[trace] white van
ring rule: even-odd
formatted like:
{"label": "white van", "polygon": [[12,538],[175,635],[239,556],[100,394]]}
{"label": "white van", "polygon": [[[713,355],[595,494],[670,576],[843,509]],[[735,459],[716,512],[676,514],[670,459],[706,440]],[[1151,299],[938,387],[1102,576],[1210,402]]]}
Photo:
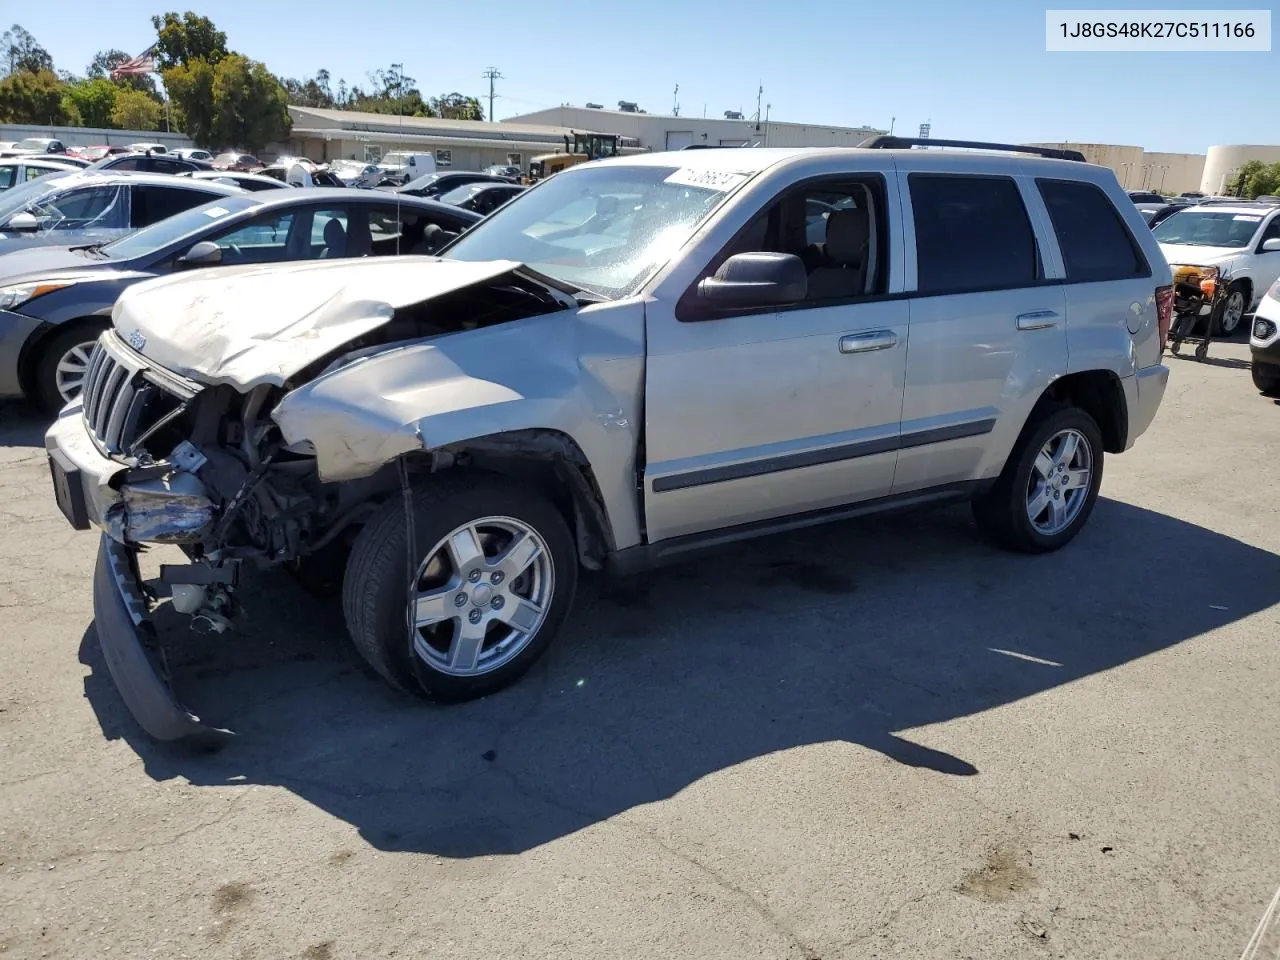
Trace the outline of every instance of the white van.
{"label": "white van", "polygon": [[436,172],[437,167],[433,155],[428,153],[417,153],[394,151],[384,155],[378,165],[386,176],[393,177],[403,184],[422,176]]}

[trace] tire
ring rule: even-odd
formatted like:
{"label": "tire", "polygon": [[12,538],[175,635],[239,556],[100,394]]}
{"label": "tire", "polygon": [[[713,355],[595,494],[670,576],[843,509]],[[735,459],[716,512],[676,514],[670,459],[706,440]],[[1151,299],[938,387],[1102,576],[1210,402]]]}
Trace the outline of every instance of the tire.
{"label": "tire", "polygon": [[[1229,286],[1225,297],[1215,306],[1210,319],[1214,335],[1231,336],[1239,329],[1244,317],[1244,313],[1248,306],[1245,286],[1237,281]],[[1233,321],[1227,317],[1234,317]]]}
{"label": "tire", "polygon": [[[980,530],[999,546],[1025,553],[1044,553],[1059,549],[1071,541],[1084,526],[1095,504],[1103,472],[1103,440],[1097,424],[1088,413],[1078,407],[1055,405],[1038,413],[1024,428],[1002,472],[992,488],[973,502],[973,513]],[[1057,488],[1044,483],[1036,462],[1044,447],[1068,431],[1075,435],[1077,447],[1084,446],[1090,466],[1087,481],[1075,488]],[[1030,518],[1032,496],[1044,488],[1057,489],[1069,519],[1062,528],[1047,531]],[[1074,468],[1053,477],[1074,482],[1084,471]],[[1037,488],[1032,488],[1033,472],[1036,476]],[[1078,496],[1074,490],[1084,490],[1083,496]],[[1057,509],[1051,504],[1045,509]]]}
{"label": "tire", "polygon": [[[372,668],[394,687],[443,703],[459,702],[494,693],[521,677],[548,648],[569,612],[577,585],[578,561],[574,539],[561,512],[543,497],[496,475],[461,471],[427,478],[412,493],[416,588],[440,601],[440,622],[420,629],[409,625],[410,604],[406,522],[404,498],[397,493],[383,505],[356,536],[343,584],[343,611],[353,644]],[[519,577],[494,577],[499,568],[489,561],[525,533],[504,542],[500,523],[532,532],[529,542],[541,548]],[[478,629],[483,639],[469,671],[451,662],[470,617],[483,618]],[[456,565],[445,538],[467,539],[460,530],[472,523],[479,536],[468,541],[482,548],[485,560]],[[540,619],[524,632],[496,618],[524,616],[526,587]],[[479,580],[466,578],[471,570]]]}
{"label": "tire", "polygon": [[100,335],[109,326],[104,323],[77,324],[69,329],[58,331],[39,345],[33,373],[33,400],[44,413],[55,414],[71,399],[79,395],[78,383],[74,394],[65,395],[60,387],[68,382],[59,371],[59,366],[64,360],[81,359],[79,351],[83,351],[82,360],[87,361],[89,352]]}
{"label": "tire", "polygon": [[1255,360],[1251,364],[1251,372],[1253,383],[1262,395],[1272,398],[1280,398],[1280,367],[1270,364],[1260,363]]}

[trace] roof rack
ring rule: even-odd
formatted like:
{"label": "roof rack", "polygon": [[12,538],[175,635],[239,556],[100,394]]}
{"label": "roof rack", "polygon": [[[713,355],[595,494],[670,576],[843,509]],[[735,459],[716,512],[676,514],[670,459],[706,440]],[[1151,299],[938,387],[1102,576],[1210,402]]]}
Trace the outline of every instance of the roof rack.
{"label": "roof rack", "polygon": [[936,139],[928,138],[907,138],[889,135],[881,135],[863,142],[860,147],[872,149],[907,149],[913,146],[934,146],[1001,151],[1038,155],[1042,157],[1080,162],[1086,162],[1084,155],[1076,150],[987,142]]}

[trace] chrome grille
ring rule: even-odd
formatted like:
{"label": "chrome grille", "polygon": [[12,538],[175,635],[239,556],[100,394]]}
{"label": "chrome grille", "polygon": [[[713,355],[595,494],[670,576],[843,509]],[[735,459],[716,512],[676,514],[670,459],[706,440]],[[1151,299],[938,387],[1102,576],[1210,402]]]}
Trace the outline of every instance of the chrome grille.
{"label": "chrome grille", "polygon": [[144,439],[152,427],[176,415],[195,392],[182,386],[171,390],[163,388],[142,357],[123,344],[111,330],[100,337],[91,354],[83,383],[83,417],[91,437],[102,451],[110,456],[133,455],[131,448],[140,437]]}

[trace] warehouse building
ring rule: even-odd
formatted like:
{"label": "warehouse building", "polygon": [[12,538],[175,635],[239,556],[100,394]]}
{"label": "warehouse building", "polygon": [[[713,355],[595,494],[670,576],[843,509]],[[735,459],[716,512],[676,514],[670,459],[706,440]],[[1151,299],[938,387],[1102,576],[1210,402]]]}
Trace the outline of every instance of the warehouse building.
{"label": "warehouse building", "polygon": [[[288,144],[275,145],[273,153],[303,156],[318,162],[345,158],[374,163],[391,150],[431,153],[439,167],[475,170],[497,164],[511,164],[526,169],[532,156],[565,150],[565,136],[573,137],[574,129],[553,125],[405,117],[330,109],[290,106],[293,125]],[[637,143],[623,139],[623,152],[639,150]],[[579,133],[613,131],[578,128]]]}
{"label": "warehouse building", "polygon": [[1148,152],[1139,146],[1067,142],[1043,142],[1028,145],[1077,150],[1083,153],[1088,162],[1108,167],[1115,173],[1122,186],[1128,190],[1149,190],[1171,195],[1202,190],[1202,177],[1206,160],[1206,155]]}
{"label": "warehouse building", "polygon": [[854,127],[830,126],[753,119],[734,112],[713,118],[653,114],[641,111],[634,103],[621,102],[618,110],[608,109],[594,105],[581,107],[565,105],[515,116],[501,124],[546,125],[556,128],[588,129],[617,134],[633,139],[640,147],[653,151],[675,150],[691,146],[832,147],[851,147],[885,132],[868,126]]}

